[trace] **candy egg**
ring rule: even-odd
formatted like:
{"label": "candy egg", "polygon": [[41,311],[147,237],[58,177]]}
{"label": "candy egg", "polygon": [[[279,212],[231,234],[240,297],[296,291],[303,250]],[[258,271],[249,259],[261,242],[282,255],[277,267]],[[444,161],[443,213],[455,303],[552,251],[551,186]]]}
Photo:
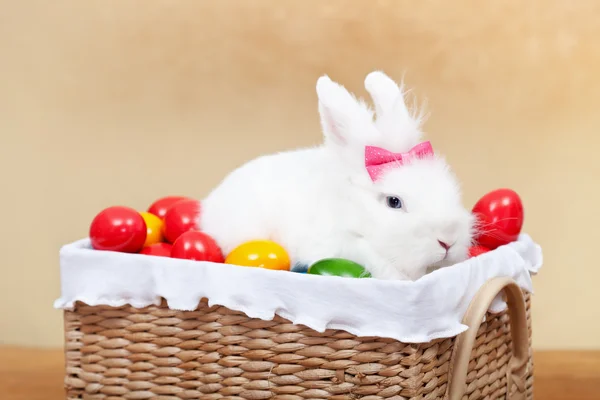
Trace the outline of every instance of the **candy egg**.
{"label": "candy egg", "polygon": [[163,241],[163,236],[162,231],[164,223],[162,219],[155,215],[149,212],[140,212],[140,214],[144,220],[146,224],[147,231],[146,240],[143,246],[149,246]]}
{"label": "candy egg", "polygon": [[256,267],[274,270],[290,270],[290,260],[289,256],[284,248],[275,242],[268,240],[256,240],[242,244],[229,253],[225,261],[226,264],[230,264],[242,266]]}
{"label": "candy egg", "polygon": [[352,261],[339,258],[328,258],[316,262],[309,267],[308,272],[310,274],[328,276],[334,276],[358,278],[370,278],[371,274],[360,265]]}

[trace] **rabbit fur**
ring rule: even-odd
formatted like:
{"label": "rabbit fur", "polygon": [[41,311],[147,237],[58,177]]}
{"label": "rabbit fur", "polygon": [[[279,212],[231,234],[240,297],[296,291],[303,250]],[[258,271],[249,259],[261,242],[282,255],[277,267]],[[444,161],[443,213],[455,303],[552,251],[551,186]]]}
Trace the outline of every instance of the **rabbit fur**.
{"label": "rabbit fur", "polygon": [[[438,155],[414,160],[386,171],[380,179],[372,181],[365,168],[365,146],[378,146],[393,152],[406,152],[421,141],[422,115],[408,109],[403,85],[399,85],[381,71],[374,71],[367,75],[364,84],[375,105],[375,112],[364,102],[325,75],[317,80],[318,107],[324,139],[323,144],[317,147],[300,149],[262,156],[248,162],[229,174],[202,202],[198,228],[212,236],[226,254],[244,242],[260,239],[272,240],[282,245],[289,254],[293,264],[309,265],[321,259],[336,257],[352,260],[364,266],[376,279],[416,280],[434,269],[451,265],[466,259],[472,239],[474,218],[462,205],[459,184],[444,159]],[[399,198],[402,208],[389,208],[389,196]]]}

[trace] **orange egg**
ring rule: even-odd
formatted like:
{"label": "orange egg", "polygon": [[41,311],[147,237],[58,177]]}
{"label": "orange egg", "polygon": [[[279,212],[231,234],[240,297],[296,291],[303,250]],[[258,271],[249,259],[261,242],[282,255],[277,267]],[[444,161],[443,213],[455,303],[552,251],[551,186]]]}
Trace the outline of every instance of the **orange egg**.
{"label": "orange egg", "polygon": [[149,246],[163,241],[163,237],[162,230],[164,223],[162,219],[155,215],[151,213],[147,212],[139,212],[146,224],[147,230],[146,242],[145,240],[144,246]]}
{"label": "orange egg", "polygon": [[225,261],[226,264],[230,264],[242,266],[255,267],[276,270],[290,270],[290,260],[289,256],[284,248],[275,242],[267,240],[256,240],[242,244],[229,253]]}

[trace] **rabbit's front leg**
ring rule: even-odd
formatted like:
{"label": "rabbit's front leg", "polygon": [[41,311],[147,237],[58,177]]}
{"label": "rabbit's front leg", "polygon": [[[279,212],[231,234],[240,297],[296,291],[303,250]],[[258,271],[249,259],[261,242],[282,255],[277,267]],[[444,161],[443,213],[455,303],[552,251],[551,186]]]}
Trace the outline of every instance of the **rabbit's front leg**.
{"label": "rabbit's front leg", "polygon": [[391,265],[387,260],[381,259],[379,260],[374,260],[367,263],[366,268],[371,274],[374,278],[378,279],[391,280],[413,280],[412,278],[400,270]]}

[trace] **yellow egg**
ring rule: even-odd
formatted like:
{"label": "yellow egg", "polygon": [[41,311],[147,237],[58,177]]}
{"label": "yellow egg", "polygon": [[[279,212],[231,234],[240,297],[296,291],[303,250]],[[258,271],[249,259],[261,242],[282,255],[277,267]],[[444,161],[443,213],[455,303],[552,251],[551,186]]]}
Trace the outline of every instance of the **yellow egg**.
{"label": "yellow egg", "polygon": [[225,261],[226,264],[231,264],[243,266],[264,268],[274,270],[290,270],[290,259],[285,249],[275,242],[267,240],[256,240],[242,244],[229,253]]}
{"label": "yellow egg", "polygon": [[146,242],[145,240],[144,246],[149,246],[163,241],[163,237],[162,230],[164,222],[157,216],[148,212],[139,212],[146,224],[147,230]]}

